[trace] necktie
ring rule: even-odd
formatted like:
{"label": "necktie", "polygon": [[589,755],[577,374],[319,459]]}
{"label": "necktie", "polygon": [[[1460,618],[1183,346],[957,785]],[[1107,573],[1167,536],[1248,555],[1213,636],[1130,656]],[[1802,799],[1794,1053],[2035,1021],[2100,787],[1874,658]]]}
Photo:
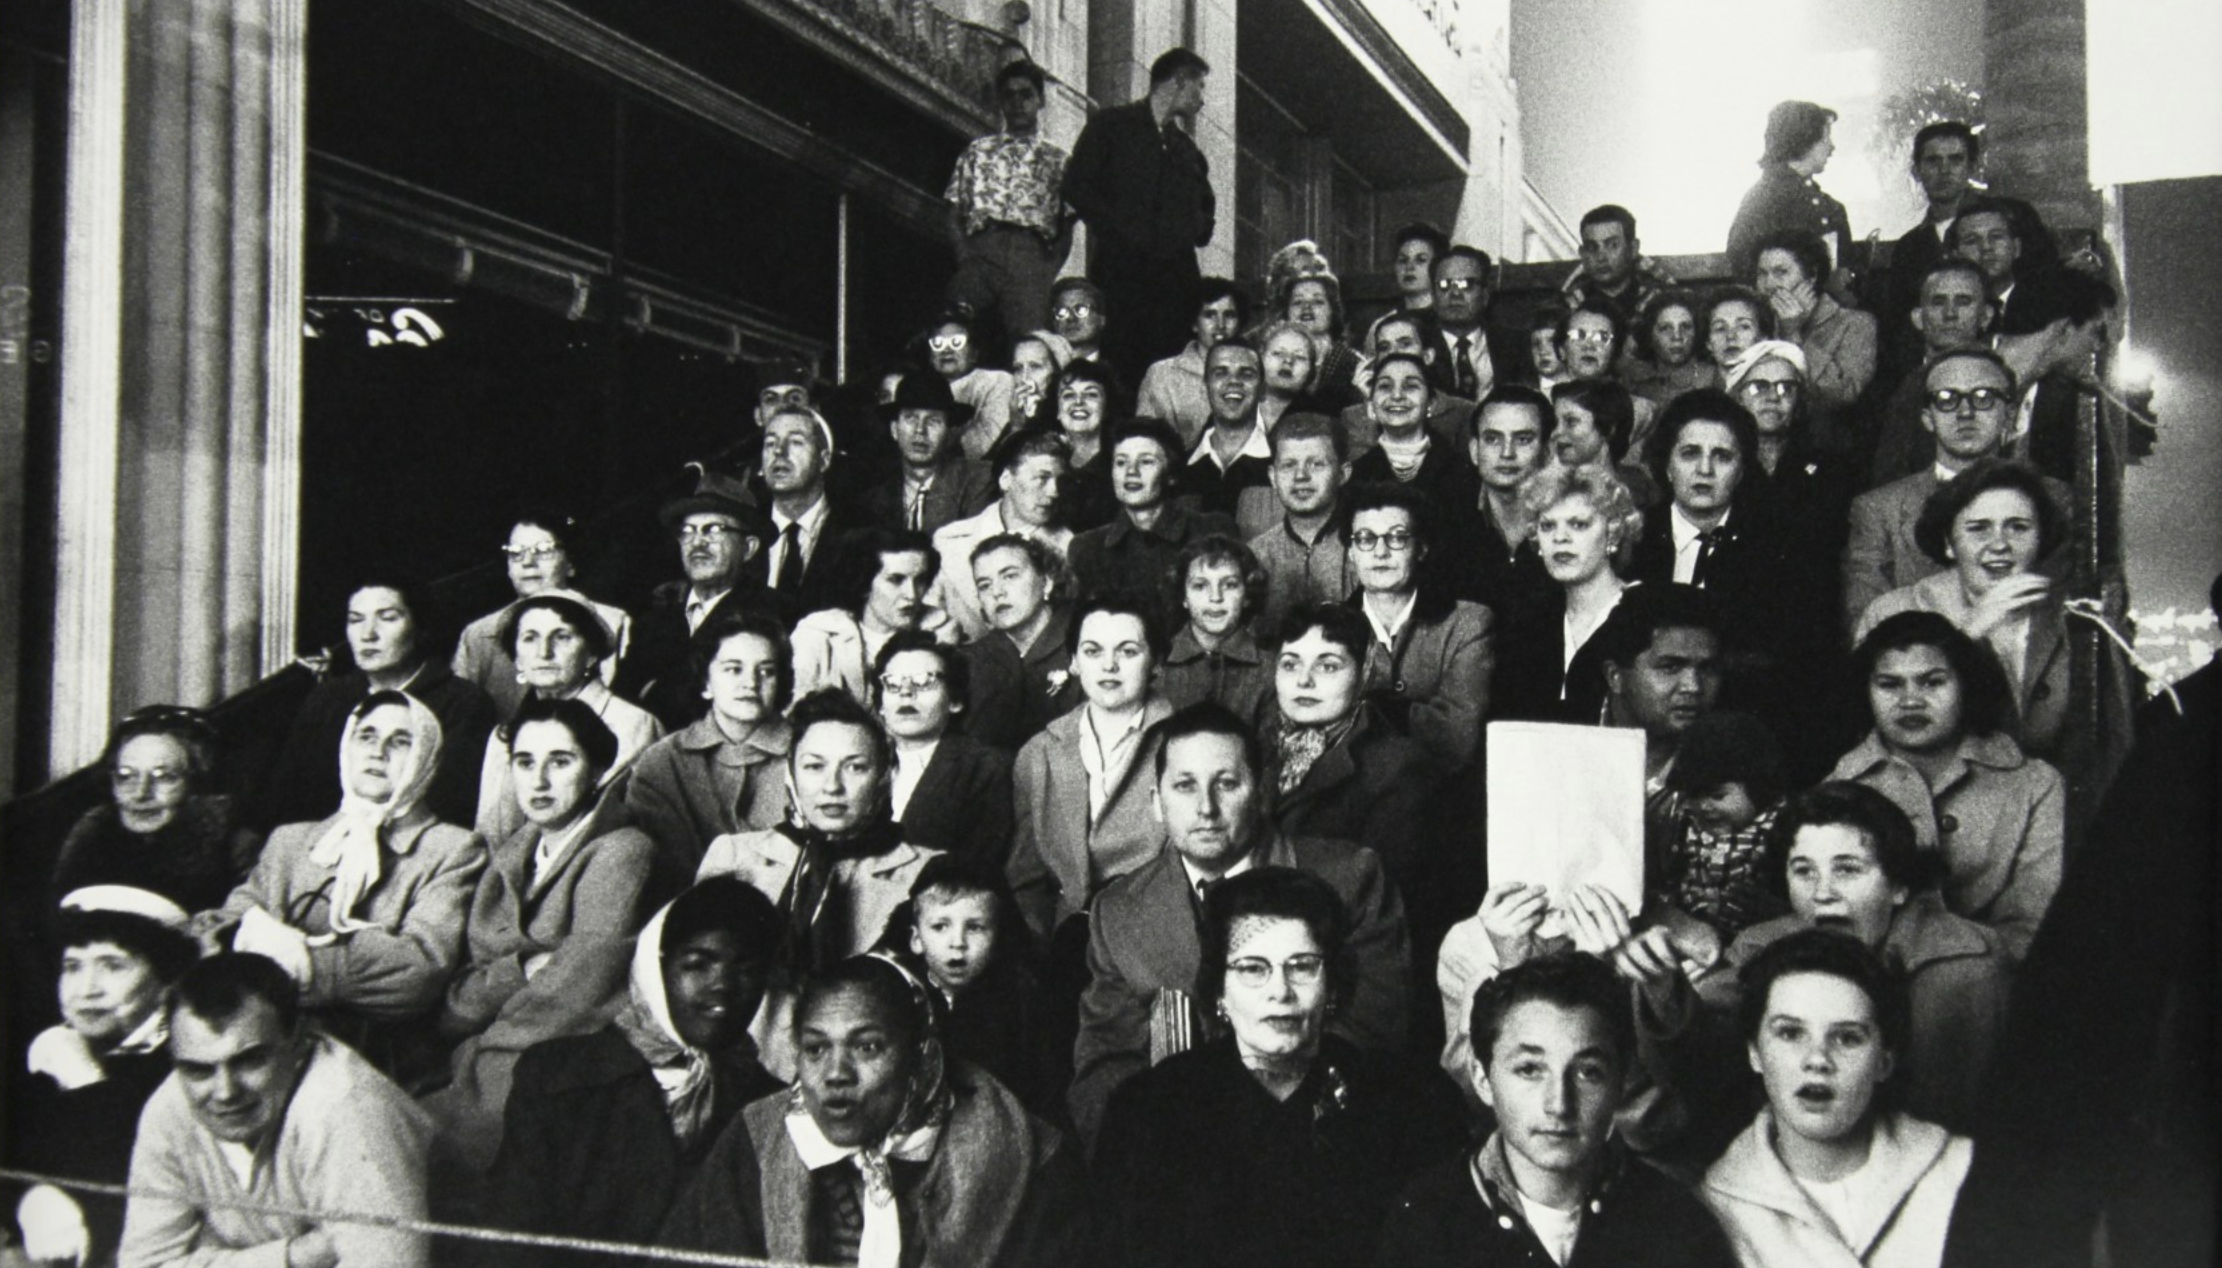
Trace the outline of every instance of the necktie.
{"label": "necktie", "polygon": [[1470,341],[1473,336],[1459,336],[1456,341],[1454,355],[1454,370],[1457,394],[1471,398],[1476,395],[1476,370],[1471,356]]}
{"label": "necktie", "polygon": [[1699,545],[1692,572],[1691,585],[1702,588],[1707,584],[1710,563],[1725,531],[1722,527],[1700,531],[1696,537]]}
{"label": "necktie", "polygon": [[909,502],[906,517],[906,527],[913,531],[923,531],[923,505],[928,486],[921,484],[909,485]]}
{"label": "necktie", "polygon": [[801,587],[803,572],[803,562],[798,523],[791,521],[782,529],[779,540],[781,557],[776,576],[773,580],[773,587],[783,593],[792,594]]}

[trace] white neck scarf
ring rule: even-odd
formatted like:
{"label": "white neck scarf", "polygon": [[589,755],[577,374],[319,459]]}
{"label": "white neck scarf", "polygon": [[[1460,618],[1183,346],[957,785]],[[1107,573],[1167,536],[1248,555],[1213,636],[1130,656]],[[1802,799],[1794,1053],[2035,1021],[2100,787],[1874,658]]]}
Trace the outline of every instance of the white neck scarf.
{"label": "white neck scarf", "polygon": [[[355,729],[369,710],[360,705],[350,713],[339,751],[343,799],[335,825],[311,848],[311,863],[335,870],[329,922],[332,936],[345,935],[370,926],[353,918],[354,909],[381,879],[381,838],[384,828],[413,820],[437,768],[444,735],[436,714],[413,696],[397,692],[407,704],[413,741],[405,764],[390,777],[395,790],[384,803],[361,798],[347,786]],[[414,839],[397,845],[397,852],[406,854]]]}
{"label": "white neck scarf", "polygon": [[902,1254],[901,1229],[889,1161],[927,1162],[936,1150],[942,1123],[936,1118],[910,1131],[892,1135],[870,1146],[845,1147],[828,1140],[797,1096],[784,1122],[791,1141],[806,1169],[815,1170],[847,1160],[856,1167],[862,1178],[864,1224],[859,1246],[858,1268],[899,1268]]}

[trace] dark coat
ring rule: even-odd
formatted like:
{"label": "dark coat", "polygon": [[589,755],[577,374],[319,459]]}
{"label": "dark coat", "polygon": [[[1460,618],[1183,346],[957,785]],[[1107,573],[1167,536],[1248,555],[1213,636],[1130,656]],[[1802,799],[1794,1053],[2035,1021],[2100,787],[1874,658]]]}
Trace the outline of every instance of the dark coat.
{"label": "dark coat", "polygon": [[[1464,1157],[1430,1168],[1412,1180],[1387,1218],[1373,1263],[1378,1268],[1488,1268],[1549,1265],[1553,1262],[1526,1221],[1515,1195],[1497,1195],[1486,1201],[1477,1187],[1471,1159]],[[1697,1196],[1641,1161],[1622,1156],[1610,1178],[1597,1190],[1586,1208],[1567,1268],[1732,1268],[1737,1259],[1718,1223]]]}
{"label": "dark coat", "polygon": [[[1535,386],[1537,379],[1525,331],[1488,325],[1486,321],[1481,329],[1483,343],[1489,351],[1492,376],[1491,387],[1510,384]],[[1425,333],[1435,353],[1428,377],[1438,390],[1474,400],[1487,393],[1477,384],[1457,383],[1451,336],[1431,320]]]}
{"label": "dark coat", "polygon": [[1206,158],[1185,131],[1170,125],[1159,129],[1147,98],[1099,111],[1090,119],[1075,142],[1063,176],[1064,199],[1087,224],[1093,253],[1117,263],[1186,262],[1187,276],[1195,276],[1195,251],[1211,242],[1215,218],[1215,201]]}
{"label": "dark coat", "polygon": [[1081,690],[1069,674],[1070,656],[1065,646],[1071,608],[1059,603],[1033,647],[1023,656],[1007,636],[992,631],[958,650],[967,657],[970,673],[967,709],[960,719],[965,733],[990,745],[1015,753],[1028,739],[1081,702]]}
{"label": "dark coat", "polygon": [[1012,830],[1012,753],[958,732],[943,735],[911,796],[901,820],[902,841],[922,849],[937,850],[980,865],[1000,875],[1009,858]]}
{"label": "dark coat", "polygon": [[[966,459],[961,451],[953,451],[937,468],[933,483],[928,486],[924,499],[922,531],[929,535],[944,525],[980,513],[999,496],[994,475],[984,463]],[[899,530],[907,527],[905,480],[900,473],[894,479],[870,488],[859,501],[860,519],[865,527]]]}
{"label": "dark coat", "polygon": [[[519,1061],[506,1110],[501,1149],[489,1174],[484,1223],[525,1232],[652,1242],[670,1204],[742,1105],[780,1088],[751,1057],[713,1053],[715,1085],[712,1120],[689,1148],[682,1150],[672,1132],[664,1098],[649,1066],[613,1026],[587,1035],[553,1039],[530,1047]],[[598,1265],[613,1261],[598,1255],[567,1257],[537,1248],[510,1247],[485,1253],[485,1265]]]}
{"label": "dark coat", "polygon": [[219,907],[259,857],[261,841],[255,833],[238,827],[231,798],[218,795],[190,796],[171,823],[152,835],[141,835],[125,829],[112,802],[97,805],[78,820],[64,840],[49,889],[48,911],[52,912],[69,892],[92,885],[127,885],[159,893],[190,913]]}
{"label": "dark coat", "polygon": [[[1210,457],[1185,462],[1174,475],[1175,487],[1180,495],[1193,499],[1198,509],[1229,520],[1226,532],[1233,534],[1238,531],[1233,522],[1244,490],[1270,487],[1270,460],[1253,455],[1241,455],[1223,469]],[[1200,444],[1208,444],[1211,433],[1208,427]]]}
{"label": "dark coat", "polygon": [[[1273,816],[1277,829],[1287,838],[1320,837],[1356,842],[1378,854],[1393,883],[1406,892],[1423,844],[1429,797],[1436,787],[1437,772],[1421,744],[1381,724],[1370,707],[1362,706],[1357,720],[1344,736],[1322,753],[1295,788],[1276,795]],[[1281,763],[1277,750],[1269,760],[1265,786],[1278,789]],[[1279,726],[1277,709],[1265,728],[1268,744],[1276,744]]]}
{"label": "dark coat", "polygon": [[[854,595],[843,592],[852,576],[850,562],[855,553],[854,533],[867,526],[842,504],[830,501],[815,545],[803,563],[801,586],[791,595],[772,587],[768,570],[776,536],[767,536],[762,549],[743,565],[743,577],[764,588],[778,617],[789,629],[806,614],[830,608],[853,607]],[[765,513],[767,531],[771,531],[768,508]]]}
{"label": "dark coat", "polygon": [[[366,674],[351,669],[325,679],[314,688],[302,706],[249,808],[245,821],[265,831],[282,824],[321,821],[340,807],[339,752],[348,714],[372,693]],[[481,689],[456,677],[443,660],[429,660],[406,690],[436,714],[444,734],[439,766],[423,802],[443,822],[469,825],[475,821],[481,768],[487,741],[496,721],[492,702]]]}
{"label": "dark coat", "polygon": [[1329,1035],[1306,1082],[1284,1103],[1267,1092],[1242,1064],[1231,1037],[1173,1056],[1122,1086],[1112,1098],[1095,1158],[1106,1268],[1335,1268],[1364,1262],[1396,1195],[1413,1174],[1453,1156],[1464,1144],[1465,1116],[1455,1088],[1441,1071],[1369,1055]]}
{"label": "dark coat", "polygon": [[[1391,484],[1402,483],[1427,495],[1438,522],[1446,526],[1457,521],[1462,509],[1476,506],[1481,490],[1480,477],[1465,449],[1433,440],[1415,475],[1408,482],[1397,479],[1384,451],[1376,446],[1353,463],[1351,481],[1376,481]],[[1451,559],[1464,555],[1460,544],[1445,537],[1438,544]]]}
{"label": "dark coat", "polygon": [[1237,530],[1230,515],[1205,510],[1184,497],[1168,501],[1154,527],[1143,531],[1122,513],[1104,526],[1076,535],[1069,550],[1069,562],[1082,595],[1128,591],[1156,602],[1164,616],[1170,572],[1184,547],[1214,533],[1234,538]]}
{"label": "dark coat", "polygon": [[[680,580],[657,587],[646,610],[636,619],[631,647],[611,687],[618,695],[637,702],[659,720],[667,732],[678,732],[706,713],[708,707],[694,663],[702,650],[684,615],[690,586]],[[779,617],[780,603],[760,581],[745,576],[710,609],[698,629],[711,630],[725,617],[747,613]],[[793,619],[782,622],[791,627]]]}
{"label": "dark coat", "polygon": [[1726,246],[1732,277],[1745,282],[1755,275],[1760,239],[1777,230],[1796,230],[1826,239],[1832,233],[1837,235],[1835,246],[1841,252],[1854,245],[1844,205],[1821,189],[1813,179],[1799,174],[1780,162],[1764,166],[1761,177],[1744,197],[1731,228]]}
{"label": "dark coat", "polygon": [[[172,1072],[167,1048],[138,1055],[111,1054],[101,1060],[106,1076],[102,1081],[65,1091],[45,1076],[13,1071],[8,1101],[5,1160],[8,1166],[59,1176],[119,1185],[127,1181],[140,1114],[147,1100]],[[119,1197],[73,1193],[85,1215],[93,1264],[111,1263],[121,1238],[125,1202]],[[24,1187],[11,1181],[0,1188],[11,1214]]]}

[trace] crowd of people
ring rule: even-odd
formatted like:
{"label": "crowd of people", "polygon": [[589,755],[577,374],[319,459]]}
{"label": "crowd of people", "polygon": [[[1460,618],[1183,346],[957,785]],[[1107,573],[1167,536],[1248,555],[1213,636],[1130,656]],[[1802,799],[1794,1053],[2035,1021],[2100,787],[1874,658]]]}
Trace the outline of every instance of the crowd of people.
{"label": "crowd of people", "polygon": [[[1945,120],[1912,146],[1930,212],[1878,270],[1853,275],[1844,210],[1820,189],[1833,114],[1790,101],[1768,119],[1760,178],[1726,240],[1736,282],[1694,292],[1647,260],[1627,209],[1593,209],[1560,303],[1502,322],[1488,254],[1420,223],[1393,236],[1399,305],[1361,321],[1314,243],[1278,251],[1259,290],[1197,272],[1216,214],[1193,126],[1209,65],[1174,49],[1139,102],[1099,112],[1068,152],[1038,134],[1044,75],[1021,61],[999,75],[1006,128],[967,149],[949,186],[959,271],[907,357],[870,380],[875,414],[837,420],[806,367],[766,371],[742,470],[710,465],[658,514],[678,576],[634,612],[580,592],[581,523],[555,510],[519,512],[502,546],[515,599],[455,631],[406,573],[365,575],[346,600],[346,644],[263,771],[226,771],[227,738],[191,708],[146,708],[121,722],[103,759],[113,794],[68,834],[48,890],[60,1016],[10,1073],[9,1164],[31,1174],[129,1184],[131,1196],[16,1180],[16,1253],[37,1264],[370,1266],[619,1262],[642,1246],[854,1265],[1940,1265],[2206,1262],[2212,1247],[2211,940],[2213,685],[2187,684],[2181,720],[2094,735],[2070,702],[2131,681],[2124,664],[2088,682],[2069,673],[2072,406],[2116,299],[2105,280],[2054,250],[2028,206],[1977,188],[1979,133]],[[1641,734],[1644,894],[1489,877],[1488,724],[1505,719]],[[2064,1110],[2045,1095],[2098,1030],[2122,1066]],[[2111,1017],[2093,970],[2164,982]],[[2169,894],[2133,937],[2123,877]],[[433,1240],[427,1217],[543,1240]],[[1078,220],[1093,242],[1090,276],[1056,276]]]}

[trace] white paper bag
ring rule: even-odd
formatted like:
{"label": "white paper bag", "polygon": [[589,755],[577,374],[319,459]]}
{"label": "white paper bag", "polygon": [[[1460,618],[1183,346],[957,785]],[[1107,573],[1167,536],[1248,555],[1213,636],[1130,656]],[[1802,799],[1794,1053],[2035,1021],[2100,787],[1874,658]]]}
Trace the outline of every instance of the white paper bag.
{"label": "white paper bag", "polygon": [[1645,735],[1638,729],[1497,720],[1487,725],[1488,859],[1491,886],[1513,881],[1543,886],[1551,894],[1551,911],[1539,933],[1548,938],[1562,932],[1564,896],[1577,885],[1596,884],[1616,895],[1632,916],[1643,908]]}

